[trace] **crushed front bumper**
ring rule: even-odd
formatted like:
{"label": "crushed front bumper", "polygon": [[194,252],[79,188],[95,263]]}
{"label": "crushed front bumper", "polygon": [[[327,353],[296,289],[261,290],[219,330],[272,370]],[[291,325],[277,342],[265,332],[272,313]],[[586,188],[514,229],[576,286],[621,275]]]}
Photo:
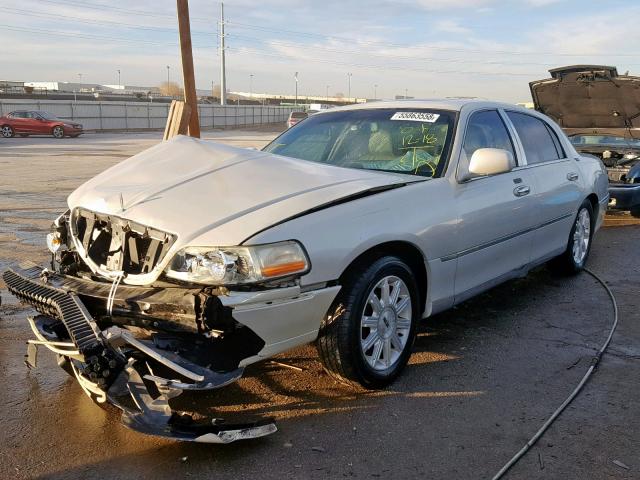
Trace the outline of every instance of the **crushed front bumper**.
{"label": "crushed front bumper", "polygon": [[[194,421],[190,415],[173,411],[169,405],[169,400],[186,390],[210,390],[222,387],[241,378],[243,371],[238,359],[232,368],[222,367],[216,370],[212,363],[204,364],[196,353],[203,351],[204,361],[217,344],[206,335],[191,332],[178,322],[178,333],[151,333],[150,327],[160,328],[159,319],[168,315],[187,315],[191,304],[187,301],[176,311],[167,312],[161,308],[162,291],[147,291],[145,296],[127,298],[129,311],[136,310],[140,312],[141,322],[136,328],[145,333],[136,336],[128,327],[95,319],[92,313],[100,310],[93,304],[91,313],[83,301],[99,303],[104,286],[95,282],[85,285],[82,280],[53,274],[34,266],[27,268],[14,268],[6,271],[3,276],[9,291],[21,300],[33,306],[41,314],[28,320],[36,339],[29,341],[27,364],[35,367],[37,360],[37,346],[43,346],[58,355],[59,363],[76,378],[85,392],[97,403],[109,402],[121,410],[123,423],[128,427],[143,433],[173,438],[179,440],[212,443],[228,443],[236,440],[262,437],[278,430],[271,418],[240,425],[228,425],[217,419]],[[258,341],[247,355],[258,351],[265,343]],[[176,295],[176,291],[163,294]]]}

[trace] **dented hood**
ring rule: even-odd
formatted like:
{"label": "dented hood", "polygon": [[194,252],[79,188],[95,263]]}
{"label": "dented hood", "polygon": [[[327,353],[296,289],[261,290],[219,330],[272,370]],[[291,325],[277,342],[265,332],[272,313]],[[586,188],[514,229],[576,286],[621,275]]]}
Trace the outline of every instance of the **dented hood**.
{"label": "dented hood", "polygon": [[619,75],[615,67],[591,65],[577,65],[549,70],[553,78],[531,82],[530,87],[535,109],[554,119],[562,128],[617,128],[624,129],[640,127],[640,77],[625,75]]}
{"label": "dented hood", "polygon": [[284,220],[326,204],[368,191],[426,179],[421,177],[343,168],[284,157],[264,152],[228,146],[179,135],[170,141],[161,143],[105,171],[87,182],[69,196],[68,203],[71,209],[79,207],[128,219],[177,235],[176,249],[186,245],[222,246],[239,244],[258,232]]}

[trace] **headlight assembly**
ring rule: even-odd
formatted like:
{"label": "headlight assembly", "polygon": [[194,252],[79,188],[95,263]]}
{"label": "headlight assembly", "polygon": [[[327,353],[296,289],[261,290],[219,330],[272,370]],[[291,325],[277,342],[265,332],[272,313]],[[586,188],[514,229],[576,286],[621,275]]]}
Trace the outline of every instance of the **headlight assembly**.
{"label": "headlight assembly", "polygon": [[299,276],[309,271],[310,263],[301,245],[295,241],[287,241],[270,244],[242,247],[187,247],[178,252],[173,258],[166,270],[166,275],[170,278],[187,282],[217,286],[222,285],[226,286],[255,283],[266,282],[282,278]]}

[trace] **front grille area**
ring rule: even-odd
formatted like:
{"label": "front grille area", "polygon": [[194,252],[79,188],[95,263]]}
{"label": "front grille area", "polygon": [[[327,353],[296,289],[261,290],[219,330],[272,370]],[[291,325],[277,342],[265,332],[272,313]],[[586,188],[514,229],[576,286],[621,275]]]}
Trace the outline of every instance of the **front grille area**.
{"label": "front grille area", "polygon": [[150,273],[155,267],[164,258],[176,239],[174,235],[125,219],[113,215],[96,213],[83,209],[76,209],[71,218],[73,234],[78,242],[82,245],[86,254],[93,263],[103,270],[118,272],[122,271],[129,275],[140,275]]}

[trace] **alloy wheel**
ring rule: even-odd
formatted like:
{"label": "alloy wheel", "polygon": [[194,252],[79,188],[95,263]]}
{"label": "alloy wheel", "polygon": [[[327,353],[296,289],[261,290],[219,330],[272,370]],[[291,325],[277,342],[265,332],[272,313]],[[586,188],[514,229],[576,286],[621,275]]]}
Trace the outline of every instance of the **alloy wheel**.
{"label": "alloy wheel", "polygon": [[13,129],[9,126],[3,126],[0,130],[4,138],[11,138],[13,135]]}
{"label": "alloy wheel", "polygon": [[573,242],[572,253],[574,262],[578,265],[582,264],[588,252],[590,240],[591,226],[591,220],[589,212],[585,207],[579,211],[576,221],[573,238]]}
{"label": "alloy wheel", "polygon": [[395,365],[407,346],[412,320],[412,301],[410,291],[403,280],[395,276],[386,276],[379,281],[369,293],[361,319],[361,351],[368,365],[375,370],[385,370]]}
{"label": "alloy wheel", "polygon": [[63,138],[64,136],[64,131],[62,127],[58,126],[55,126],[53,130],[53,136],[56,138]]}

